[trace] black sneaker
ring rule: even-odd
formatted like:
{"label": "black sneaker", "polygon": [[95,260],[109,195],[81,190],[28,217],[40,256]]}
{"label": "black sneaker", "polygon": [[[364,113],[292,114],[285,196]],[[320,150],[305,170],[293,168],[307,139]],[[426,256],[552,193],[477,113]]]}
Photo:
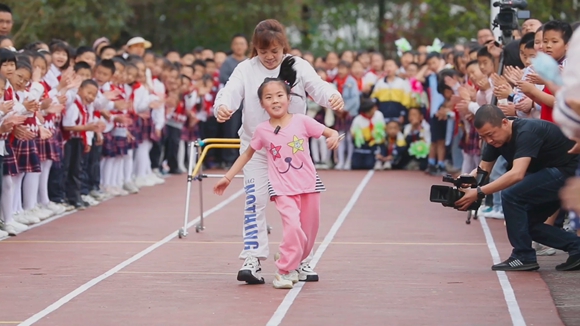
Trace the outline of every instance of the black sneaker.
{"label": "black sneaker", "polygon": [[566,262],[561,264],[557,265],[555,269],[558,271],[569,271],[580,270],[580,254],[578,254],[573,256],[569,256]]}
{"label": "black sneaker", "polygon": [[492,266],[492,271],[534,271],[540,268],[537,262],[522,262],[521,260],[510,257],[503,262]]}

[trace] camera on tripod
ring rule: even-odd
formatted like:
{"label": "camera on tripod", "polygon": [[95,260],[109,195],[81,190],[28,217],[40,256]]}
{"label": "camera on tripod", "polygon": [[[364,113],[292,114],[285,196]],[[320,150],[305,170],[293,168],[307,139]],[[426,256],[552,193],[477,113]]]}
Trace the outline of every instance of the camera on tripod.
{"label": "camera on tripod", "polygon": [[[455,203],[464,196],[464,192],[460,191],[459,188],[476,188],[483,185],[489,173],[478,167],[476,177],[469,175],[464,175],[460,176],[456,179],[449,175],[443,177],[443,182],[452,183],[453,187],[441,185],[432,185],[430,193],[430,202],[440,203],[445,207],[455,207]],[[483,200],[478,199],[466,210],[471,211],[477,211]]]}
{"label": "camera on tripod", "polygon": [[530,19],[530,12],[526,10],[527,6],[527,0],[500,0],[493,3],[493,7],[500,7],[500,11],[495,18],[493,24],[494,27],[499,27],[502,32],[502,37],[505,44],[511,42],[513,35],[513,31],[518,28],[518,19]]}

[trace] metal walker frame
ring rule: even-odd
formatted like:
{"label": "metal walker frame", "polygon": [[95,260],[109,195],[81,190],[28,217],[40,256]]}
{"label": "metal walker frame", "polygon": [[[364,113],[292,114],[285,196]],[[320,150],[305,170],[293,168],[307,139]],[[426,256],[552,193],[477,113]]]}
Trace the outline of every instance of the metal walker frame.
{"label": "metal walker frame", "polygon": [[[210,149],[240,149],[240,139],[231,138],[206,138],[208,139],[199,140],[188,143],[189,153],[187,184],[185,209],[184,218],[184,224],[178,233],[179,238],[183,238],[187,236],[187,231],[188,227],[191,195],[191,186],[193,181],[199,181],[199,193],[200,215],[200,220],[195,227],[196,233],[205,230],[204,221],[203,196],[203,184],[202,180],[205,178],[222,178],[226,174],[204,174],[202,166],[207,154]],[[270,235],[272,228],[268,225],[267,230]],[[243,178],[243,175],[236,175],[235,178]]]}

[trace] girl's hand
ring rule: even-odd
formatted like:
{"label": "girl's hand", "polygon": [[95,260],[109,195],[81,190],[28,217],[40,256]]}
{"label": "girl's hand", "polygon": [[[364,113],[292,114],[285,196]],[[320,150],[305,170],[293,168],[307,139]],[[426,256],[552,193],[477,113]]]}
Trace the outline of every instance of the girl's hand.
{"label": "girl's hand", "polygon": [[28,100],[24,101],[23,105],[26,109],[27,111],[31,112],[35,112],[39,110],[40,104],[36,102],[38,101],[32,100]]}
{"label": "girl's hand", "polygon": [[532,73],[526,76],[526,81],[527,81],[536,85],[544,85],[545,83],[543,79],[537,74],[536,73]]}
{"label": "girl's hand", "polygon": [[128,131],[127,135],[127,139],[129,143],[131,143],[135,141],[135,137],[130,133]]}
{"label": "girl's hand", "polygon": [[534,89],[536,89],[535,85],[530,82],[526,81],[519,81],[517,84],[517,85],[524,94],[528,94],[532,93]]}
{"label": "girl's hand", "polygon": [[52,103],[47,110],[44,111],[50,114],[56,114],[61,113],[64,108],[64,106],[58,103]]}
{"label": "girl's hand", "polygon": [[344,102],[342,96],[335,94],[334,95],[333,94],[329,100],[329,102],[330,108],[335,111],[342,111],[344,107]]}
{"label": "girl's hand", "polygon": [[507,105],[503,104],[498,104],[498,107],[503,111],[506,116],[516,116],[516,110],[515,105],[511,102],[510,101]]}
{"label": "girl's hand", "polygon": [[532,109],[533,105],[533,101],[529,98],[528,99],[527,97],[516,104],[515,105],[515,109],[522,112],[527,113]]}
{"label": "girl's hand", "polygon": [[214,193],[221,196],[229,185],[230,184],[230,180],[225,177],[222,177],[214,187]]}
{"label": "girl's hand", "polygon": [[510,84],[502,84],[495,87],[493,92],[495,96],[499,99],[507,99],[512,92],[513,90]]}
{"label": "girl's hand", "polygon": [[50,138],[51,136],[52,138],[52,133],[47,129],[41,126],[40,128],[39,126],[39,131],[40,139],[45,140]]}
{"label": "girl's hand", "polygon": [[14,135],[17,139],[24,140],[32,140],[35,138],[35,134],[32,132],[27,128],[23,126],[19,125],[20,126],[15,126],[13,131]]}
{"label": "girl's hand", "polygon": [[37,67],[39,66],[35,67],[32,75],[31,81],[34,82],[40,82],[42,77],[42,72],[40,68],[41,67]]}
{"label": "girl's hand", "polygon": [[14,101],[10,100],[12,101],[7,101],[0,104],[0,111],[1,111],[5,114],[11,111],[14,105]]}
{"label": "girl's hand", "polygon": [[85,144],[84,151],[85,154],[90,152],[91,148],[91,146],[87,144],[86,146]]}
{"label": "girl's hand", "polygon": [[228,109],[225,105],[220,105],[218,109],[217,116],[217,121],[220,123],[222,123],[230,119],[233,113],[233,112]]}
{"label": "girl's hand", "polygon": [[328,149],[333,150],[337,148],[339,144],[339,137],[338,135],[336,136],[330,137],[326,139],[326,142]]}

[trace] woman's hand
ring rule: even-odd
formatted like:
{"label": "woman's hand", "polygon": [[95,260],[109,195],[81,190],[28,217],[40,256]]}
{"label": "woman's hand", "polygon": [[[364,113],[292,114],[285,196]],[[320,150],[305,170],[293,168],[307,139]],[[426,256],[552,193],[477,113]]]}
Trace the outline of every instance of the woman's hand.
{"label": "woman's hand", "polygon": [[342,111],[344,108],[344,102],[342,96],[335,94],[331,96],[329,100],[329,104],[331,109],[337,111]]}
{"label": "woman's hand", "polygon": [[222,123],[230,119],[233,113],[233,112],[228,109],[225,105],[220,105],[218,108],[217,116],[216,118],[219,123]]}

